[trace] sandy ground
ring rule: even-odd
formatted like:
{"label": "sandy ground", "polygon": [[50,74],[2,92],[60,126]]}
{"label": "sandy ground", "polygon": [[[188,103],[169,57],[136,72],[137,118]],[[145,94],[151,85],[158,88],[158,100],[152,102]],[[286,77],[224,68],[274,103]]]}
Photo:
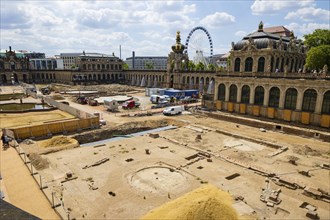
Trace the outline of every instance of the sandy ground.
{"label": "sandy ground", "polygon": [[[329,204],[303,195],[301,190],[291,190],[271,184],[272,189],[282,188],[280,196],[282,203],[274,208],[268,207],[258,199],[263,189],[265,177],[222,160],[217,156],[230,157],[242,162],[285,176],[291,180],[328,191],[330,183],[328,170],[318,169],[311,171],[311,178],[298,174],[298,170],[312,170],[319,164],[329,162],[329,143],[270,131],[262,132],[258,129],[245,126],[237,128],[234,124],[207,118],[202,118],[191,115],[183,115],[174,118],[189,123],[177,129],[159,132],[160,138],[153,138],[147,135],[110,142],[104,146],[94,147],[84,147],[43,155],[50,163],[50,167],[40,171],[57,193],[62,196],[66,206],[72,210],[71,215],[77,218],[125,219],[130,218],[136,219],[143,215],[153,208],[194,189],[206,182],[211,183],[235,196],[242,195],[247,206],[239,211],[243,213],[247,210],[254,210],[260,218],[279,219],[305,219],[306,210],[298,207],[305,201],[318,207],[318,213],[321,219],[329,219]],[[227,130],[239,134],[288,146],[289,150],[274,157],[268,157],[275,149],[259,144],[230,137],[217,133],[217,129]],[[198,153],[200,150],[212,153],[212,163],[202,157],[188,158]],[[71,172],[78,178],[60,185],[67,172]],[[84,169],[82,168],[105,158],[110,158],[106,163]],[[297,167],[288,162],[288,157],[293,155],[299,158]],[[229,181],[225,177],[238,172],[239,176]],[[303,154],[310,152],[306,149],[306,145],[314,150],[315,156]],[[196,141],[196,136],[200,134],[203,139]],[[150,155],[145,153],[146,148],[150,151]],[[275,211],[278,206],[279,210],[275,216]],[[112,192],[115,196],[108,194]]]}
{"label": "sandy ground", "polygon": [[[71,210],[70,216],[74,218],[97,219],[136,219],[142,216],[152,209],[180,196],[206,183],[210,183],[235,196],[242,196],[244,200],[234,204],[240,214],[256,216],[260,219],[305,219],[306,209],[298,208],[303,202],[307,202],[317,207],[317,212],[321,219],[330,219],[330,204],[319,200],[315,200],[302,194],[302,189],[292,190],[271,183],[271,189],[282,189],[279,198],[283,201],[274,207],[269,207],[259,199],[262,189],[265,185],[265,177],[259,175],[252,171],[228,162],[221,158],[228,157],[236,160],[277,174],[302,184],[329,192],[330,178],[329,170],[319,169],[319,165],[323,163],[329,163],[330,149],[329,142],[323,142],[316,139],[296,136],[273,131],[262,132],[257,128],[242,125],[238,126],[234,123],[212,119],[203,116],[186,113],[180,116],[168,117],[158,114],[142,117],[121,117],[128,112],[122,110],[118,113],[106,112],[103,106],[89,106],[70,102],[70,105],[90,113],[99,112],[107,124],[104,128],[117,126],[134,121],[161,120],[167,118],[178,121],[182,124],[177,129],[159,132],[160,138],[154,138],[147,135],[110,142],[104,145],[91,147],[82,147],[60,151],[40,156],[49,163],[49,167],[38,171],[45,179],[46,184],[56,192],[57,197],[63,199],[64,208]],[[269,156],[275,149],[267,146],[221,134],[217,130],[224,131],[256,140],[269,142],[288,147],[287,151],[273,157]],[[135,109],[134,113],[145,111],[150,107],[150,103],[143,93],[134,94],[142,103],[141,109]],[[67,173],[72,173],[76,179],[64,182]],[[204,152],[212,154],[211,161],[197,153]],[[297,157],[297,166],[289,163],[289,156]],[[236,173],[240,174],[235,178],[228,181],[225,177]],[[310,170],[310,177],[299,174],[301,170],[306,171]],[[36,149],[31,145],[25,145],[23,150]],[[107,161],[98,165],[93,164],[104,159]],[[195,139],[199,134],[202,139]],[[148,149],[151,154],[145,154]]]}
{"label": "sandy ground", "polygon": [[20,113],[12,114],[4,113],[0,113],[0,128],[11,128],[22,127],[26,126],[42,124],[45,122],[49,122],[63,120],[71,119],[75,118],[75,117],[67,113],[60,110],[52,110],[54,111],[38,112]]}
{"label": "sandy ground", "polygon": [[44,195],[40,190],[37,184],[31,176],[27,168],[24,163],[19,156],[14,148],[9,148],[6,150],[2,150],[2,143],[0,144],[1,150],[1,167],[0,167],[2,179],[1,182],[1,191],[3,191],[5,195],[4,200],[42,219],[60,219],[59,217],[51,207],[50,203],[47,200]]}

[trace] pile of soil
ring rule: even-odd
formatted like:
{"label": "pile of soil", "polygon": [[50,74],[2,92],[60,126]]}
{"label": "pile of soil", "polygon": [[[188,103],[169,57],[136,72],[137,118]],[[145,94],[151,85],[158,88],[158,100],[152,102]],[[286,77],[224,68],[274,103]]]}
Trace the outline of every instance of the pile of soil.
{"label": "pile of soil", "polygon": [[163,219],[180,220],[207,219],[209,220],[222,219],[230,220],[239,219],[235,210],[232,206],[232,200],[231,196],[227,193],[220,190],[214,186],[210,185],[206,185],[186,194],[151,211],[146,215],[141,218],[142,220],[153,219]]}
{"label": "pile of soil", "polygon": [[30,153],[32,154],[28,154],[30,155],[28,156],[33,166],[38,170],[42,170],[49,167],[49,161],[38,154],[36,153]]}
{"label": "pile of soil", "polygon": [[317,150],[315,150],[306,145],[304,146],[294,147],[293,150],[293,152],[298,154],[301,155],[317,156],[321,156],[322,154],[323,153]]}
{"label": "pile of soil", "polygon": [[62,136],[56,136],[41,142],[39,145],[40,146],[46,148],[63,147],[70,147],[72,145],[78,145],[77,140],[74,139],[66,136],[60,135]]}

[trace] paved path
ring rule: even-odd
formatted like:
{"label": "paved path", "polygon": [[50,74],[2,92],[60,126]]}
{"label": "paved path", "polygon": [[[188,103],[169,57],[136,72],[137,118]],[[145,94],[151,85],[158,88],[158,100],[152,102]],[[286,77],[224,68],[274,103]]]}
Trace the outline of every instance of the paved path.
{"label": "paved path", "polygon": [[0,169],[2,178],[1,185],[4,185],[4,190],[2,189],[5,193],[5,200],[27,212],[38,217],[42,219],[60,219],[59,217],[52,208],[50,204],[44,195],[40,190],[37,184],[33,178],[30,174],[28,169],[23,162],[17,153],[15,149],[11,147],[4,151],[0,142],[1,151],[0,152]]}

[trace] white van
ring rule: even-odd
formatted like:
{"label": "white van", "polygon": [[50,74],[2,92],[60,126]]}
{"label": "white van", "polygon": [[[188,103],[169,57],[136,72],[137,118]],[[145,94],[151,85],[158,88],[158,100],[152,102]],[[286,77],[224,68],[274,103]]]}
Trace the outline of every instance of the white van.
{"label": "white van", "polygon": [[163,96],[159,95],[151,95],[150,98],[150,100],[153,104],[162,103],[166,102],[170,100],[170,97],[166,95],[161,95]]}
{"label": "white van", "polygon": [[174,106],[170,107],[167,107],[167,108],[163,110],[163,114],[166,115],[176,115],[181,114],[184,110],[184,106]]}

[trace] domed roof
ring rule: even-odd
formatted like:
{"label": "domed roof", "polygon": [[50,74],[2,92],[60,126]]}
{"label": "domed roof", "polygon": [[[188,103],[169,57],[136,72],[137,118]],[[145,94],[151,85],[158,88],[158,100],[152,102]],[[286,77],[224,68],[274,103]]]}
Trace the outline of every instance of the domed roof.
{"label": "domed roof", "polygon": [[259,39],[255,39],[254,42],[256,46],[258,49],[267,48],[268,46],[269,40],[271,40],[266,38],[263,38]]}
{"label": "domed roof", "polygon": [[247,41],[248,40],[242,40],[238,41],[235,45],[234,43],[234,50],[240,50],[246,45]]}
{"label": "domed roof", "polygon": [[174,53],[178,53],[182,54],[185,49],[185,47],[182,43],[181,45],[181,40],[180,33],[181,32],[177,31],[176,38],[176,44],[172,46],[172,50]]}

